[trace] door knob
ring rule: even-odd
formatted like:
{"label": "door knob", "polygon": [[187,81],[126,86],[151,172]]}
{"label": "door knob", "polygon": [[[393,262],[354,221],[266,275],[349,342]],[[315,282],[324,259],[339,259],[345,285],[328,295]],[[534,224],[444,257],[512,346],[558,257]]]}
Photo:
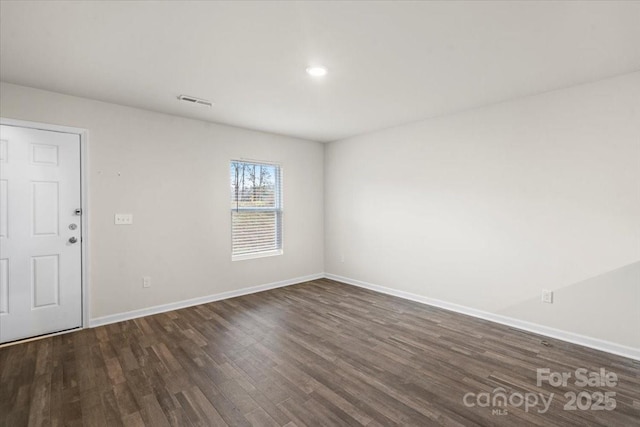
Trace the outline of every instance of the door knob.
{"label": "door knob", "polygon": [[73,244],[74,244],[78,241],[76,237],[70,237],[68,241]]}

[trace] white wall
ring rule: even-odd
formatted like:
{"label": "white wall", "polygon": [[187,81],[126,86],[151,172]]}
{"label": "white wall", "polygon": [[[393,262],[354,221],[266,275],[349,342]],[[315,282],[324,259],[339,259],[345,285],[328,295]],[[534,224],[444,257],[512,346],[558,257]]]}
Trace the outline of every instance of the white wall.
{"label": "white wall", "polygon": [[[629,75],[360,136],[326,145],[321,144],[187,119],[2,83],[0,87],[0,117],[87,128],[89,132],[92,314],[94,318],[257,285],[325,272],[640,349],[640,182],[640,72]],[[228,160],[242,157],[282,162],[285,175],[285,255],[239,262],[230,262]],[[114,227],[114,212],[133,212],[134,226]],[[539,302],[541,288],[555,290],[555,304],[548,305]],[[154,279],[152,288],[143,290],[140,278],[146,274]],[[324,231],[323,226],[323,175],[324,179]]]}
{"label": "white wall", "polygon": [[[329,144],[325,151],[325,271],[332,274],[509,317],[640,349],[640,132],[640,72],[624,76],[376,132]],[[542,288],[556,291],[554,305],[539,302]]]}
{"label": "white wall", "polygon": [[[323,272],[323,146],[317,143],[187,119],[3,83],[0,87],[0,117],[84,128],[88,130],[89,153],[91,316],[95,318],[319,273]],[[230,253],[229,160],[247,158],[280,162],[283,168],[284,226],[284,256],[232,262]],[[113,216],[116,212],[134,213],[133,226],[113,226]],[[142,276],[152,276],[152,288],[142,289]]]}

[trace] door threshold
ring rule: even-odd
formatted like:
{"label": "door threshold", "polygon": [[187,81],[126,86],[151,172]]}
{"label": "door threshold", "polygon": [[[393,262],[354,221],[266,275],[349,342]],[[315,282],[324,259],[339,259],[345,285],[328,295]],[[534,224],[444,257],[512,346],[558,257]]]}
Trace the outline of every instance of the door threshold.
{"label": "door threshold", "polygon": [[0,349],[14,345],[26,343],[43,339],[76,331],[83,329],[80,325],[77,327],[71,328],[55,332],[48,333],[32,337],[24,338],[3,343],[0,344]]}

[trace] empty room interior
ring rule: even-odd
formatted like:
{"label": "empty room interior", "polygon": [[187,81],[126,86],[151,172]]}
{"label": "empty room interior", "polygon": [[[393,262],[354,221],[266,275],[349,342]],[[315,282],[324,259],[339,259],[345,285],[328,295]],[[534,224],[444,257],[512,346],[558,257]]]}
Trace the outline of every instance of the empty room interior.
{"label": "empty room interior", "polygon": [[640,1],[0,1],[0,426],[542,426],[640,426]]}

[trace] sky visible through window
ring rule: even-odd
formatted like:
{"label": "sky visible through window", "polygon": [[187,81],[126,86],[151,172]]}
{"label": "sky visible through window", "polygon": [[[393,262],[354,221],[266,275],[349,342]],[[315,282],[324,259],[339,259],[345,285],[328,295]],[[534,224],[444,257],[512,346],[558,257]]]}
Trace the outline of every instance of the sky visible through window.
{"label": "sky visible through window", "polygon": [[274,165],[242,162],[231,162],[230,169],[231,197],[231,209],[253,208],[256,209],[273,208],[277,208],[278,201],[277,184],[278,167]]}

